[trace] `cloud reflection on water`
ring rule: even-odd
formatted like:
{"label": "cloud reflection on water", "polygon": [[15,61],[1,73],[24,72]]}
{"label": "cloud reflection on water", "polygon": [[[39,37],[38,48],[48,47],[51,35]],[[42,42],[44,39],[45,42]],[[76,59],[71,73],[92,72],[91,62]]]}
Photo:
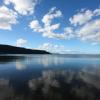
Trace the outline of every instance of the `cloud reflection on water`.
{"label": "cloud reflection on water", "polygon": [[[67,100],[65,99],[72,100],[99,100],[100,98],[100,64],[93,60],[94,59],[90,60],[87,61],[87,59],[83,60],[84,59],[74,59],[63,57],[53,56],[53,57],[49,55],[41,55],[43,56],[37,55],[33,55],[35,56],[27,56],[24,60],[20,59],[17,59],[12,63],[12,67],[11,68],[15,67],[16,68],[10,71],[8,70],[10,69],[3,69],[3,74],[1,71],[0,76],[0,100],[45,100]],[[73,64],[69,64],[72,62],[73,62]],[[11,63],[10,65],[7,65],[11,67]],[[5,67],[7,67],[6,66],[2,66]],[[60,68],[58,67],[61,66]]]}
{"label": "cloud reflection on water", "polygon": [[52,57],[52,55],[43,55],[39,57],[36,61],[36,63],[44,66],[45,67],[49,67],[51,65],[55,65],[56,66],[60,64],[64,64],[65,60],[61,57],[57,58],[59,57],[55,55]]}
{"label": "cloud reflection on water", "polygon": [[[31,88],[34,92],[35,89],[35,91],[39,88],[37,87],[41,87],[42,92],[44,95],[45,97],[47,94],[47,98],[50,96],[48,96],[51,92],[55,94],[56,94],[57,90],[55,93],[53,92],[56,88],[59,92],[57,93],[60,93],[61,97],[67,98],[71,98],[70,95],[71,96],[76,100],[75,98],[77,98],[77,100],[100,100],[97,98],[100,98],[99,94],[100,92],[100,77],[97,72],[95,72],[97,67],[98,70],[98,68],[99,67],[91,66],[91,70],[88,70],[88,66],[86,67],[85,68],[86,71],[82,71],[85,69],[83,68],[79,71],[78,72],[74,70],[69,69],[67,70],[46,70],[42,72],[42,76],[36,79],[33,79],[29,81],[29,85],[31,82],[31,85],[30,90]],[[64,94],[62,93],[64,92],[68,92],[69,96]],[[93,74],[88,74],[93,72],[90,71],[94,71]],[[52,99],[51,100],[54,98],[52,96]],[[100,68],[99,70],[98,73],[100,70]],[[98,75],[98,79],[97,77]],[[63,100],[62,98],[61,100]]]}
{"label": "cloud reflection on water", "polygon": [[[41,72],[41,76],[37,77],[35,77],[31,79],[24,83],[22,85],[27,84],[29,88],[29,94],[16,94],[21,92],[20,91],[14,90],[14,88],[11,82],[15,82],[14,81],[10,81],[13,79],[7,80],[9,79],[5,79],[1,78],[0,81],[0,97],[4,100],[8,98],[10,98],[10,100],[33,100],[35,98],[42,97],[40,98],[44,100],[48,99],[51,100],[61,100],[70,99],[74,98],[74,100],[99,100],[100,86],[99,87],[100,80],[96,78],[98,76],[100,78],[99,74],[95,71],[98,69],[99,71],[98,67],[94,66],[96,67],[91,66],[91,70],[89,70],[89,67],[85,67],[78,71],[72,70],[74,69],[59,70],[55,70],[47,69],[49,70],[44,70]],[[40,99],[36,99],[39,100],[41,100]],[[36,97],[37,96],[39,97]]]}
{"label": "cloud reflection on water", "polygon": [[24,62],[16,61],[16,69],[19,70],[23,70],[27,68],[26,64]]}

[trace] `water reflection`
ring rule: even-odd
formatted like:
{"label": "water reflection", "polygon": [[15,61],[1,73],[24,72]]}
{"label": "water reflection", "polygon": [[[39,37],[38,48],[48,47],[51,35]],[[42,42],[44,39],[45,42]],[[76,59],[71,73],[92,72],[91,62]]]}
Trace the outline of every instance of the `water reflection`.
{"label": "water reflection", "polygon": [[[56,100],[60,96],[59,100],[65,100],[67,98],[69,100],[73,99],[76,100],[99,100],[100,96],[99,97],[100,92],[99,88],[100,86],[99,85],[100,83],[100,79],[96,81],[97,80],[93,81],[94,80],[90,81],[88,81],[94,78],[91,77],[91,75],[88,75],[88,77],[83,74],[81,73],[83,72],[75,72],[71,70],[66,70],[68,71],[62,70],[63,71],[59,70],[53,71],[52,70],[42,71],[42,76],[36,79],[29,80],[29,88],[34,92],[38,90],[39,88],[39,90],[44,97],[45,98],[48,100],[48,99],[52,100]],[[95,76],[94,76],[95,78],[97,77]],[[98,88],[97,86],[98,86],[99,86]],[[89,77],[89,80],[88,79]]]}
{"label": "water reflection", "polygon": [[2,64],[3,63],[7,63],[12,62],[16,60],[20,59],[20,61],[24,59],[26,57],[19,55],[0,55],[0,63]]}
{"label": "water reflection", "polygon": [[8,98],[13,97],[13,95],[14,93],[12,88],[10,87],[9,86],[9,81],[10,80],[1,78],[0,81],[0,100],[6,100]]}
{"label": "water reflection", "polygon": [[53,65],[57,66],[59,64],[63,64],[64,63],[64,59],[63,58],[59,56],[59,58],[58,60],[58,56],[54,55],[52,58],[52,55],[44,55],[40,57],[36,60],[36,64],[37,63],[44,66],[44,67],[48,67],[53,64]]}
{"label": "water reflection", "polygon": [[76,59],[65,57],[67,56],[43,55],[35,55],[31,56],[25,56],[20,59],[15,59],[8,62],[11,64],[9,64],[5,61],[7,63],[1,63],[0,66],[0,100],[100,100],[100,59],[90,59],[80,58]]}
{"label": "water reflection", "polygon": [[26,64],[23,62],[16,60],[16,69],[19,70],[23,70],[27,68]]}
{"label": "water reflection", "polygon": [[100,66],[96,65],[94,65],[90,67],[85,67],[82,71],[81,73],[80,71],[80,75],[79,75],[81,79],[85,81],[85,82],[94,86],[95,88],[100,89]]}

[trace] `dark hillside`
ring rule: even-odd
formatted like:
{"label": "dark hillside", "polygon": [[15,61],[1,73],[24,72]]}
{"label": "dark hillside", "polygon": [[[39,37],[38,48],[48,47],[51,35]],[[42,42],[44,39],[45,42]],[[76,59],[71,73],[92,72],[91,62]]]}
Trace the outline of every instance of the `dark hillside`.
{"label": "dark hillside", "polygon": [[29,49],[18,47],[7,45],[1,45],[0,43],[0,54],[51,54],[49,52],[42,50],[35,50]]}

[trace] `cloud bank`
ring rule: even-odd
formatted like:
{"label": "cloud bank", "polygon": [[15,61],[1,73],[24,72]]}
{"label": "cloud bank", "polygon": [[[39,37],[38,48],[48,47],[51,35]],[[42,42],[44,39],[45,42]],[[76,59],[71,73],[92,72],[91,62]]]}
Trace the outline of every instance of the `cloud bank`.
{"label": "cloud bank", "polygon": [[40,45],[35,49],[44,50],[45,50],[52,53],[56,53],[63,54],[72,53],[76,53],[76,51],[74,51],[65,47],[64,45],[60,45],[49,43],[45,43]]}
{"label": "cloud bank", "polygon": [[60,39],[73,39],[71,38],[77,39],[83,41],[90,42],[92,44],[99,44],[100,42],[100,7],[97,8],[93,10],[87,9],[82,9],[76,13],[76,14],[69,18],[69,26],[63,28],[63,31],[58,33],[58,32],[55,31],[57,30],[59,31],[61,25],[60,21],[59,23],[53,23],[53,21],[56,17],[56,19],[59,18],[61,19],[63,15],[62,12],[55,7],[54,7],[52,8],[48,11],[49,12],[45,14],[41,20],[41,23],[42,21],[43,25],[44,26],[40,25],[40,21],[38,20],[32,20],[29,25],[29,26],[33,31],[38,33],[42,33],[43,38],[44,37]]}
{"label": "cloud bank", "polygon": [[54,8],[51,8],[47,14],[45,14],[41,20],[41,22],[45,25],[41,26],[38,20],[32,20],[29,25],[29,26],[33,31],[37,32],[42,33],[43,37],[53,38],[60,39],[68,39],[74,36],[73,35],[73,33],[72,35],[73,31],[72,28],[69,27],[65,28],[64,29],[62,33],[60,33],[54,32],[60,28],[60,23],[52,24],[53,20],[56,18],[61,18],[63,16],[61,11],[59,9],[58,11],[56,7],[52,7]]}
{"label": "cloud bank", "polygon": [[[52,7],[46,14],[44,14],[40,20],[34,19],[30,21],[28,26],[34,31],[32,32],[41,33],[43,37],[51,38],[56,39],[63,39],[67,40],[70,39],[74,39],[83,41],[88,42],[94,45],[95,44],[100,44],[100,7],[90,10],[92,9],[82,9],[80,10],[75,14],[69,18],[69,23],[66,23],[66,26],[62,28],[61,22],[54,21],[57,19],[62,20],[62,19],[64,16],[61,10],[57,9],[56,7]],[[32,15],[34,16],[35,9],[37,5],[39,2],[39,0],[4,0],[2,6],[0,6],[0,29],[5,30],[11,30],[13,26],[14,25],[15,25],[19,22],[18,19],[20,16],[24,17],[25,15],[32,16]],[[11,8],[10,6],[11,4]]]}

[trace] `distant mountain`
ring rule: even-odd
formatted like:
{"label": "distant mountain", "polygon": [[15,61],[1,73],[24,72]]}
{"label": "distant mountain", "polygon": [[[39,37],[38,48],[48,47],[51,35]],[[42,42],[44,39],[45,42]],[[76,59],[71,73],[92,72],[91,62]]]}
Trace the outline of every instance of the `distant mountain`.
{"label": "distant mountain", "polygon": [[25,48],[12,46],[8,45],[4,45],[0,44],[0,54],[51,54],[49,52],[42,50],[38,50],[32,49],[34,50],[30,49],[27,49]]}

